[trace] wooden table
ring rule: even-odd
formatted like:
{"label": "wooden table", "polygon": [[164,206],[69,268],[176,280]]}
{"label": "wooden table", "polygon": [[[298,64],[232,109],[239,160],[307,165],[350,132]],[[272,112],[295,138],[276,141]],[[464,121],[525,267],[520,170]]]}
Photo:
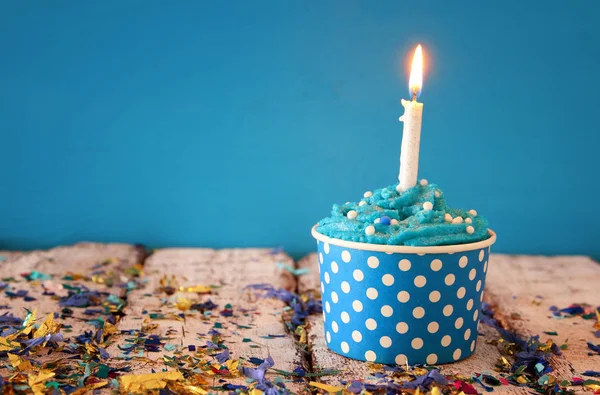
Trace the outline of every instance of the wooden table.
{"label": "wooden table", "polygon": [[[242,358],[241,365],[256,368],[250,359],[272,357],[278,370],[292,372],[300,366],[308,372],[340,371],[331,375],[284,379],[286,389],[296,393],[324,392],[309,383],[313,381],[343,388],[351,379],[375,383],[379,380],[373,376],[373,366],[331,353],[325,347],[321,314],[307,317],[304,333],[291,334],[285,324],[290,309],[284,301],[274,298],[263,298],[258,291],[245,288],[251,284],[268,284],[298,293],[306,293],[319,288],[316,253],[295,262],[282,251],[263,249],[160,249],[147,253],[142,247],[123,244],[103,244],[83,243],[72,246],[32,252],[0,252],[1,278],[14,278],[7,289],[26,290],[35,302],[0,294],[0,305],[10,305],[9,312],[21,318],[25,317],[25,309],[37,309],[38,319],[60,311],[56,296],[45,295],[41,280],[26,281],[22,273],[37,272],[51,276],[54,284],[84,285],[90,289],[114,294],[126,301],[122,317],[115,325],[116,331],[105,340],[110,357],[104,362],[113,368],[126,367],[132,371],[124,374],[141,374],[174,369],[165,365],[165,356],[196,354],[187,347],[194,344],[198,349],[211,339],[210,331],[218,328],[222,342],[230,351],[232,360]],[[588,370],[600,370],[600,355],[588,355],[587,342],[600,343],[594,335],[594,321],[575,317],[559,320],[551,317],[550,306],[566,307],[574,303],[600,304],[600,266],[589,257],[575,256],[566,257],[516,256],[494,254],[491,259],[484,299],[493,306],[496,319],[506,328],[526,337],[538,334],[544,340],[549,337],[560,344],[568,337],[568,347],[561,356],[552,356],[551,363],[559,380],[570,380]],[[481,324],[477,349],[474,356],[458,363],[439,367],[444,374],[470,378],[474,372],[494,372],[501,355],[495,341],[500,337],[495,329]],[[144,336],[159,335],[165,339],[158,352],[136,352],[135,357],[124,354],[123,347],[131,344],[132,334],[143,328],[147,331]],[[85,310],[73,308],[73,314],[55,319],[70,330],[64,335],[72,338],[95,328]],[[219,382],[220,374],[203,374],[207,382],[204,388],[215,388],[227,383],[248,386],[246,377],[228,377]],[[209,299],[219,307],[203,312],[184,310],[188,301],[205,302]],[[181,289],[171,295],[164,293],[165,276],[174,275]],[[511,385],[495,387],[495,392],[520,394],[531,393],[529,389]],[[186,293],[187,286],[212,286],[211,294]],[[4,356],[1,377],[9,377],[16,372]],[[282,376],[272,369],[266,375],[271,379]],[[35,357],[41,360],[48,357],[41,349]],[[592,390],[579,386],[572,389],[581,393]],[[214,362],[214,357],[204,353],[203,359]],[[118,283],[131,285],[130,289],[118,287]],[[68,273],[73,275],[66,280],[60,280]],[[108,384],[102,391],[109,394]],[[556,331],[556,336],[543,333]],[[479,393],[484,391],[475,384]]]}

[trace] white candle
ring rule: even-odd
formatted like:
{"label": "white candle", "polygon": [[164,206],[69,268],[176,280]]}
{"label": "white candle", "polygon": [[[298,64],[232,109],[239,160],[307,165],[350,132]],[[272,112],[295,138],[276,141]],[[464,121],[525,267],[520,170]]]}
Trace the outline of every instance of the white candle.
{"label": "white candle", "polygon": [[405,114],[399,118],[404,123],[403,130],[401,148],[398,192],[402,192],[416,185],[418,176],[418,166],[420,143],[420,138],[422,122],[423,104],[416,101],[417,95],[420,91],[422,86],[422,50],[420,44],[415,51],[413,59],[409,85],[410,90],[413,96],[412,101],[400,100],[405,110]]}

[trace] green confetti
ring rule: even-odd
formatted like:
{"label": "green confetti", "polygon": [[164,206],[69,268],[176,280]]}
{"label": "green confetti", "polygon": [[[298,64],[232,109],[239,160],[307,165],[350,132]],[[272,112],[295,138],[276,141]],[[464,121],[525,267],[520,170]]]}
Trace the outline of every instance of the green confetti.
{"label": "green confetti", "polygon": [[253,341],[249,338],[243,338],[243,340],[241,340],[245,343]]}
{"label": "green confetti", "polygon": [[542,333],[553,336],[557,336],[559,334],[555,331],[545,331]]}
{"label": "green confetti", "polygon": [[175,344],[165,344],[164,349],[168,351],[172,351],[175,350],[176,346]]}
{"label": "green confetti", "polygon": [[108,366],[103,364],[101,364],[96,375],[99,378],[107,378],[110,370]]}

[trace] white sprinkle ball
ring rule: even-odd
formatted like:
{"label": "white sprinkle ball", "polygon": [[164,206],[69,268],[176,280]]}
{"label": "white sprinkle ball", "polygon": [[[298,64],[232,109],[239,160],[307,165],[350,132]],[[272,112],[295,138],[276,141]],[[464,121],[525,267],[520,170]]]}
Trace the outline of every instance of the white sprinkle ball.
{"label": "white sprinkle ball", "polygon": [[399,223],[400,222],[396,219],[392,219],[390,223],[392,225],[398,225]]}
{"label": "white sprinkle ball", "polygon": [[381,219],[380,218],[376,218],[374,221],[375,224],[377,224],[381,222]]}
{"label": "white sprinkle ball", "polygon": [[420,185],[423,186],[427,186],[428,184],[428,180],[424,179],[420,180]]}
{"label": "white sprinkle ball", "polygon": [[439,198],[441,195],[440,191],[436,190],[435,192],[434,190],[434,196],[437,198]]}
{"label": "white sprinkle ball", "polygon": [[472,226],[467,226],[466,228],[466,232],[469,234],[473,234],[474,232],[474,227]]}
{"label": "white sprinkle ball", "polygon": [[367,236],[371,236],[371,235],[375,234],[375,227],[371,225],[370,225],[365,228],[365,233]]}
{"label": "white sprinkle ball", "polygon": [[472,219],[470,218],[466,218],[465,221],[465,223],[470,224],[472,223]]}
{"label": "white sprinkle ball", "polygon": [[363,198],[367,198],[373,196],[373,195],[372,191],[368,191],[366,192],[365,192],[363,196],[365,197]]}
{"label": "white sprinkle ball", "polygon": [[347,218],[350,219],[355,219],[357,217],[358,213],[354,210],[350,210],[347,214]]}
{"label": "white sprinkle ball", "polygon": [[427,202],[423,203],[423,208],[425,211],[429,211],[433,209],[433,204],[430,202]]}
{"label": "white sprinkle ball", "polygon": [[475,217],[477,216],[477,211],[473,209],[472,209],[468,211],[468,213]]}
{"label": "white sprinkle ball", "polygon": [[463,218],[459,216],[455,218],[452,221],[453,224],[459,224],[463,223]]}
{"label": "white sprinkle ball", "polygon": [[365,201],[361,201],[360,203],[359,201],[359,206],[363,206],[367,204]]}
{"label": "white sprinkle ball", "polygon": [[445,223],[446,222],[451,223],[453,219],[451,215],[447,213],[444,216]]}

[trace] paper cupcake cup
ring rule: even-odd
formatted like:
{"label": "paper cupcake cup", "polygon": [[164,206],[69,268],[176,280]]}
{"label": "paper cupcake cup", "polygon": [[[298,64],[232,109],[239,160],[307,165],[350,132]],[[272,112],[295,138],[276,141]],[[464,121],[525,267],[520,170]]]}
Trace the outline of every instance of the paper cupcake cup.
{"label": "paper cupcake cup", "polygon": [[497,238],[490,229],[490,237],[484,241],[467,244],[425,247],[394,246],[352,242],[330,238],[316,231],[316,225],[312,230],[313,237],[317,240],[325,337],[328,348],[336,353],[353,359],[388,364],[435,364],[455,362],[469,357],[475,350],[490,248]]}

